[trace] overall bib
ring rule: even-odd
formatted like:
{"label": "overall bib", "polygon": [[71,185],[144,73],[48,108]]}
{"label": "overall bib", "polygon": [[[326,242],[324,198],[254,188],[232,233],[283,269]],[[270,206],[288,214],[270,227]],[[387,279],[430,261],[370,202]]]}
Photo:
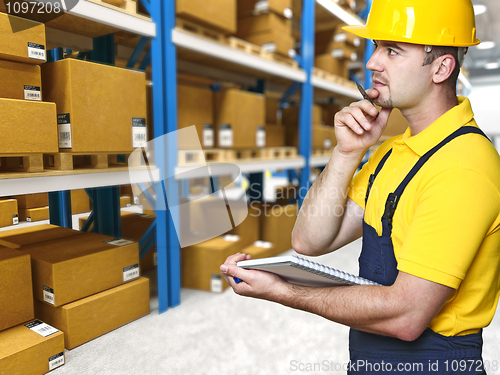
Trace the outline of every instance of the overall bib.
{"label": "overall bib", "polygon": [[[482,351],[482,332],[463,336],[448,337],[438,334],[427,328],[419,338],[412,342],[408,342],[395,338],[368,333],[354,329],[350,330],[349,340],[350,360],[348,374],[382,374],[386,373],[397,374],[485,374],[481,355]],[[395,282],[398,272],[391,235],[393,216],[404,189],[426,161],[443,146],[455,138],[463,134],[474,133],[485,136],[479,128],[468,126],[464,126],[453,133],[421,157],[402,182],[394,192],[388,195],[382,220],[383,233],[380,237],[374,228],[363,221],[363,242],[362,249],[359,259],[359,275],[363,277],[387,286],[391,285]],[[374,181],[392,151],[391,149],[381,160],[374,173],[370,176],[365,201],[365,207]]]}

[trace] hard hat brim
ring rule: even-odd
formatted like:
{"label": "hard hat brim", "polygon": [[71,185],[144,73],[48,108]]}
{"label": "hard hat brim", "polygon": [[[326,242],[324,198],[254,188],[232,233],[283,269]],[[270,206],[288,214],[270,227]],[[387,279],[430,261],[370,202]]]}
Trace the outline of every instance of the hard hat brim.
{"label": "hard hat brim", "polygon": [[[350,32],[364,39],[381,40],[397,42],[416,44],[420,44],[424,45],[431,44],[422,40],[417,40],[413,37],[414,38],[406,38],[392,35],[392,34],[382,32],[378,30],[374,30],[366,26],[345,26],[341,28],[346,31]],[[455,47],[463,47],[474,46],[480,44],[480,40],[476,38],[472,43],[468,43],[452,44],[449,43],[441,44],[432,43],[432,45],[441,45]]]}

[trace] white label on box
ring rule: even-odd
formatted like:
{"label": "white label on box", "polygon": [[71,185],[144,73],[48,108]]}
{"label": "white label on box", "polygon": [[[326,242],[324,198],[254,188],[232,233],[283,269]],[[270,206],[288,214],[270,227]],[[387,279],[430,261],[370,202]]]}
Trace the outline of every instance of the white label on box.
{"label": "white label on box", "polygon": [[334,36],[334,42],[345,42],[347,39],[347,34],[345,33],[339,33]]}
{"label": "white label on box", "polygon": [[236,242],[241,238],[237,235],[231,235],[230,234],[222,236],[222,239],[225,241],[232,242]]}
{"label": "white label on box", "polygon": [[138,195],[134,195],[133,200],[134,204],[137,205],[139,204],[139,197]]}
{"label": "white label on box", "polygon": [[265,147],[266,143],[266,132],[263,126],[259,126],[256,132],[256,146],[259,147]]}
{"label": "white label on box", "polygon": [[55,305],[55,301],[54,290],[51,288],[44,285],[43,288],[43,299],[44,301],[53,305]]}
{"label": "white label on box", "polygon": [[35,320],[35,321],[25,324],[26,327],[30,329],[44,337],[48,337],[48,336],[53,334],[59,332],[57,329],[39,320]]}
{"label": "white label on box", "polygon": [[262,46],[262,50],[265,52],[272,53],[276,52],[276,44],[273,42],[269,42],[271,43],[264,43]]}
{"label": "white label on box", "polygon": [[15,225],[19,224],[19,219],[17,214],[16,214],[14,215],[13,216],[13,225]]}
{"label": "white label on box", "polygon": [[62,352],[60,353],[55,355],[49,358],[49,371],[51,371],[65,364],[64,353]]}
{"label": "white label on box", "polygon": [[332,147],[332,143],[331,139],[328,139],[328,138],[324,140],[324,148],[326,149],[330,149]]}
{"label": "white label on box", "polygon": [[27,222],[31,222],[32,221],[31,217],[28,217],[26,218]]}
{"label": "white label on box", "polygon": [[283,16],[288,19],[292,19],[293,17],[293,13],[292,9],[288,8],[285,8],[283,12]]}
{"label": "white label on box", "polygon": [[133,148],[147,148],[147,135],[146,118],[132,118],[132,130]]}
{"label": "white label on box", "polygon": [[28,57],[31,58],[45,61],[46,57],[45,50],[45,46],[34,43],[28,42]]}
{"label": "white label on box", "polygon": [[27,100],[41,101],[41,91],[40,87],[24,85],[24,99]]}
{"label": "white label on box", "polygon": [[233,132],[231,128],[231,125],[227,124],[221,124],[219,130],[219,147],[232,147],[233,145]]}
{"label": "white label on box", "polygon": [[267,0],[262,0],[264,1],[260,1],[256,2],[254,8],[255,12],[261,12],[265,11],[269,9],[269,1]]}
{"label": "white label on box", "polygon": [[123,268],[123,281],[126,282],[130,280],[132,280],[139,277],[139,265],[137,264]]}
{"label": "white label on box", "polygon": [[255,241],[253,245],[256,247],[267,249],[271,248],[273,246],[271,242],[263,241],[262,241],[258,240],[260,241]]}
{"label": "white label on box", "polygon": [[206,147],[214,147],[214,131],[212,125],[208,124],[204,124],[203,133],[203,146]]}
{"label": "white label on box", "polygon": [[220,276],[215,274],[214,273],[211,277],[211,290],[212,292],[221,293],[222,291],[222,280]]}
{"label": "white label on box", "polygon": [[59,148],[66,149],[71,149],[72,147],[71,131],[70,118],[70,113],[57,114],[58,130]]}
{"label": "white label on box", "polygon": [[344,53],[343,49],[335,49],[331,51],[331,55],[335,58],[343,58],[344,54]]}
{"label": "white label on box", "polygon": [[123,246],[128,245],[133,243],[133,241],[128,240],[124,239],[114,238],[116,239],[106,240],[102,242],[108,243],[112,245],[119,246]]}

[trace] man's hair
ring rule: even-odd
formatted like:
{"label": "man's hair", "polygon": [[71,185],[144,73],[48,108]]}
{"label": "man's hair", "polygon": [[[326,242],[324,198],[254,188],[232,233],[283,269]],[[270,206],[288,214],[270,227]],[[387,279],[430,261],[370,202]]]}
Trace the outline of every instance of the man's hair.
{"label": "man's hair", "polygon": [[452,55],[455,60],[455,67],[453,71],[449,77],[444,83],[445,84],[456,93],[456,86],[458,78],[460,71],[460,67],[458,57],[458,47],[440,46],[432,46],[432,50],[430,52],[426,52],[426,57],[424,58],[423,65],[424,66],[431,64],[435,59],[441,56],[448,54]]}

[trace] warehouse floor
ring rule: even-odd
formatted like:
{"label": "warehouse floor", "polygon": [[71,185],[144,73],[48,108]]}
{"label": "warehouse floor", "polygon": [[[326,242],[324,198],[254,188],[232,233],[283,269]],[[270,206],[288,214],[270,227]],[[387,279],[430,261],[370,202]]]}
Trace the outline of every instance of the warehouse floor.
{"label": "warehouse floor", "polygon": [[[348,361],[347,341],[348,337],[348,328],[314,315],[268,302],[238,296],[229,289],[220,294],[186,289],[182,289],[180,306],[170,309],[164,314],[158,314],[158,300],[154,296],[151,301],[151,314],[70,351],[66,351],[66,365],[51,372],[55,375],[74,374],[124,375],[207,374],[270,374],[274,375],[295,373],[304,374],[342,374],[341,366]],[[335,253],[320,257],[313,260],[356,274],[356,262],[361,244],[359,240]],[[500,319],[497,318],[484,333],[484,361],[490,364],[488,374],[499,374],[497,344],[500,338]],[[308,367],[318,371],[305,371]]]}

